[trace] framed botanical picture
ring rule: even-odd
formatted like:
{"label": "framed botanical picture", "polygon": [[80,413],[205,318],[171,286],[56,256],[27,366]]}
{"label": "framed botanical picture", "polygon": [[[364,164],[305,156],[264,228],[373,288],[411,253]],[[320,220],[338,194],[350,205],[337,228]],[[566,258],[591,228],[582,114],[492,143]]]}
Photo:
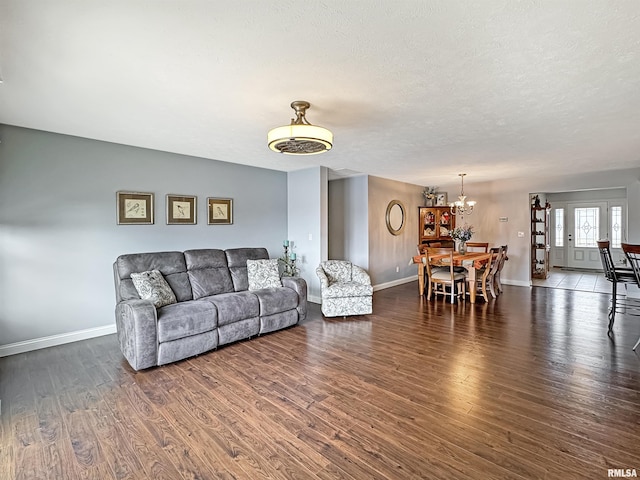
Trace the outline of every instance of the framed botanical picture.
{"label": "framed botanical picture", "polygon": [[208,197],[208,225],[221,224],[233,224],[233,200],[231,199]]}
{"label": "framed botanical picture", "polygon": [[196,196],[189,196],[168,194],[166,197],[167,221],[167,225],[188,224],[196,224]]}
{"label": "framed botanical picture", "polygon": [[436,206],[446,206],[448,205],[447,200],[447,193],[445,192],[438,192],[437,191],[435,200],[436,202]]}
{"label": "framed botanical picture", "polygon": [[153,214],[154,206],[154,197],[153,193],[132,192],[117,191],[117,224],[134,224],[141,225],[154,223],[154,218]]}

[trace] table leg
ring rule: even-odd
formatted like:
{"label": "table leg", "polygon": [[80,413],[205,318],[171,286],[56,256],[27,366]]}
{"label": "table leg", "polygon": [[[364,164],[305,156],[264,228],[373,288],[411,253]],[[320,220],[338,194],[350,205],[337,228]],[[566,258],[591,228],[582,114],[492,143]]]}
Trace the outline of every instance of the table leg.
{"label": "table leg", "polygon": [[424,293],[424,286],[425,288],[424,281],[424,275],[425,265],[421,262],[422,263],[418,263],[418,267],[419,293],[422,296]]}
{"label": "table leg", "polygon": [[470,291],[469,290],[470,299],[470,303],[474,304],[476,299],[476,270],[474,265],[469,266],[471,267],[467,267],[468,275],[468,279]]}

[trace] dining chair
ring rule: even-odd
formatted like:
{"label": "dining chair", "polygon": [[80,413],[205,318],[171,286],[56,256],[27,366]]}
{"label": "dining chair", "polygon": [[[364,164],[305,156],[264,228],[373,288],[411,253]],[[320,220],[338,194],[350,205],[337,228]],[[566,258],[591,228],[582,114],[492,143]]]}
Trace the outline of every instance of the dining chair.
{"label": "dining chair", "polygon": [[489,243],[487,242],[466,242],[467,251],[470,252],[479,252],[488,253]]}
{"label": "dining chair", "polygon": [[476,270],[476,280],[475,285],[471,285],[471,282],[467,279],[469,292],[473,288],[483,296],[485,302],[489,302],[489,295],[488,290],[493,298],[497,297],[493,284],[494,277],[503,253],[501,249],[498,254],[487,253],[486,256],[476,257],[475,262],[484,262],[483,266]]}
{"label": "dining chair", "polygon": [[[640,245],[636,245],[632,244],[622,243],[621,246],[624,253],[629,262],[631,269],[633,272],[635,282],[640,288]],[[635,351],[640,344],[640,337],[632,349]]]}
{"label": "dining chair", "polygon": [[427,243],[419,244],[417,246],[417,250],[419,255],[425,255],[427,251],[428,248],[435,247],[440,247],[442,246],[440,242],[429,242],[431,243]]}
{"label": "dining chair", "polygon": [[[636,283],[636,277],[633,268],[627,268],[615,266],[610,251],[610,243],[607,239],[603,241],[596,241],[600,255],[605,277],[608,281],[612,283],[611,306],[608,316],[608,331],[611,332],[614,324],[617,305],[619,301],[618,297],[617,288],[618,284]],[[623,248],[629,244],[622,244],[623,250],[627,256],[627,252]]]}
{"label": "dining chair", "polygon": [[[425,262],[428,285],[427,298],[430,299],[432,294],[436,295],[450,295],[450,303],[454,303],[456,296],[462,295],[463,300],[465,298],[466,290],[466,277],[464,272],[455,271],[453,257],[454,253],[453,249],[430,248],[425,258]],[[458,284],[461,286],[459,291],[456,289]],[[448,286],[451,292],[445,291]],[[439,258],[434,259],[435,255]]]}
{"label": "dining chair", "polygon": [[493,282],[495,290],[500,295],[503,291],[501,280],[501,271],[502,271],[506,261],[508,260],[508,245],[503,245],[499,247],[492,247],[489,251],[497,254],[502,249],[504,252],[499,265],[497,271],[494,276]]}

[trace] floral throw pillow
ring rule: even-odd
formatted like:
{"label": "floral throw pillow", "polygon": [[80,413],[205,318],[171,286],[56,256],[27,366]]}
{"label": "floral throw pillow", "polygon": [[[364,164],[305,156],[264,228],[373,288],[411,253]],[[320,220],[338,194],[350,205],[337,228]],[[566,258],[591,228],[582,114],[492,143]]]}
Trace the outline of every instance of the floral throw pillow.
{"label": "floral throw pillow", "polygon": [[250,291],[273,287],[278,287],[282,286],[279,274],[277,259],[269,259],[267,260],[247,260],[248,288]]}
{"label": "floral throw pillow", "polygon": [[175,295],[171,288],[158,269],[139,273],[131,273],[131,279],[138,293],[142,299],[150,300],[156,308],[175,303],[177,302]]}

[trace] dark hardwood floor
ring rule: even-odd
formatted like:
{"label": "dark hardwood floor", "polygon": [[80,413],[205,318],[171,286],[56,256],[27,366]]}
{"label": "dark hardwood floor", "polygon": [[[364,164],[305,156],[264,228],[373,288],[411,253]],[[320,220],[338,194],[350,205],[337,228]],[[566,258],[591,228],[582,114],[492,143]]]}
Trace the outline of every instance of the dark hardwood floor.
{"label": "dark hardwood floor", "polygon": [[586,292],[505,286],[505,293],[489,303],[451,305],[418,297],[416,282],[374,293],[374,315],[324,320],[314,304],[307,320],[299,326],[240,343],[172,365],[135,372],[127,366],[112,335],[0,359],[0,479],[259,479],[263,478],[332,479],[605,479],[610,469],[640,468],[640,356],[630,350],[640,334],[640,318],[619,314],[611,337],[606,335],[608,295]]}

